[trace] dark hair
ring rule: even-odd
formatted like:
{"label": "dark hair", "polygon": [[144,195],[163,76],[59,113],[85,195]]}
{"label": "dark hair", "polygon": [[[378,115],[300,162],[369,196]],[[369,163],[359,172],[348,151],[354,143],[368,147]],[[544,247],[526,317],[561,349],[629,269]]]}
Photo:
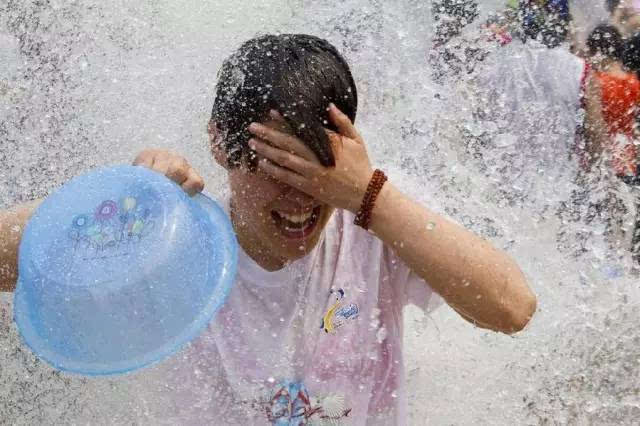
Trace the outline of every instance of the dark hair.
{"label": "dark hair", "polygon": [[623,42],[621,34],[614,26],[606,24],[601,24],[594,29],[588,37],[586,44],[591,55],[599,53],[616,60],[622,59],[623,47]]}
{"label": "dark hair", "polygon": [[547,0],[541,5],[531,0],[520,0],[518,15],[522,28],[523,40],[529,39],[538,39],[545,45],[550,48],[559,46],[567,37],[571,18],[568,0]]}
{"label": "dark hair", "polygon": [[224,145],[230,167],[238,166],[243,159],[248,160],[250,166],[255,167],[255,159],[248,147],[249,134],[246,128],[253,122],[263,121],[269,117],[269,110],[274,109],[280,112],[296,134],[317,156],[320,162],[326,166],[336,165],[325,128],[335,130],[328,120],[327,106],[332,102],[354,122],[357,110],[357,89],[348,65],[335,47],[325,40],[313,36],[301,34],[263,35],[245,42],[235,53],[225,60],[219,73],[215,100],[211,117],[224,136]]}
{"label": "dark hair", "polygon": [[605,6],[607,10],[609,13],[613,13],[620,3],[620,0],[606,0],[605,2]]}
{"label": "dark hair", "polygon": [[636,33],[636,34],[626,40],[623,47],[622,58],[622,62],[624,66],[637,74],[640,74],[640,33]]}

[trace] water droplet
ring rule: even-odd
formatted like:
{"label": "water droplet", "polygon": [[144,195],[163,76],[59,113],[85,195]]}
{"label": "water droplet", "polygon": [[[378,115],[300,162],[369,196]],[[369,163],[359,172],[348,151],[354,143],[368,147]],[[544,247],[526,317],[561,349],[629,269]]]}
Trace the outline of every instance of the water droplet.
{"label": "water droplet", "polygon": [[270,383],[274,383],[275,382],[275,378],[271,377],[270,377],[266,380]]}
{"label": "water droplet", "polygon": [[436,224],[433,222],[429,222],[428,224],[427,222],[426,229],[430,231],[435,229],[436,228]]}

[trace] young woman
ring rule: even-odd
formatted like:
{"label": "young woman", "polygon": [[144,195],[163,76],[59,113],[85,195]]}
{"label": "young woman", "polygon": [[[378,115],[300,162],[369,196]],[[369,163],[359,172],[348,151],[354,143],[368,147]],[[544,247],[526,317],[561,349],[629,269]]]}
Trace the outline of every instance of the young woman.
{"label": "young woman", "polygon": [[[241,248],[236,282],[228,300],[206,332],[190,348],[161,366],[163,384],[150,399],[166,402],[163,417],[169,424],[305,424],[313,422],[333,424],[346,419],[351,424],[406,424],[406,394],[402,350],[403,307],[410,302],[427,309],[442,298],[472,324],[512,334],[525,328],[536,308],[536,299],[515,262],[507,254],[405,195],[372,166],[363,139],[354,126],[358,92],[347,63],[330,43],[308,35],[277,35],[250,40],[222,65],[209,130],[212,152],[217,162],[227,170],[231,189],[229,212]],[[202,190],[202,179],[181,156],[165,151],[147,150],[139,154],[134,163],[163,173],[191,192]],[[9,230],[3,237],[2,265],[15,269],[18,231]],[[18,213],[5,213],[0,221],[4,230],[27,219],[29,207]]]}

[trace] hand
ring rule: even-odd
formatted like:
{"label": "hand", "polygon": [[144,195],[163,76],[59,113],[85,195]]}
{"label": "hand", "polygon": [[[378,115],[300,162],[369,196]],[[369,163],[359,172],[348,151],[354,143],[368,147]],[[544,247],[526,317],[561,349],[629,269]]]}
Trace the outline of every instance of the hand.
{"label": "hand", "polygon": [[[287,184],[327,204],[354,212],[359,209],[373,172],[363,140],[347,116],[331,103],[329,110],[329,117],[340,133],[326,130],[333,149],[335,160],[335,167],[325,167],[321,165],[312,151],[296,136],[253,122],[248,130],[255,136],[248,143],[259,155],[258,167],[277,180]],[[274,120],[282,121],[282,117],[275,111],[270,114]]]}
{"label": "hand", "polygon": [[160,173],[164,175],[176,183],[191,196],[201,192],[204,188],[204,182],[202,178],[190,165],[185,158],[175,153],[164,150],[147,149],[139,153],[135,159],[133,165],[143,166]]}

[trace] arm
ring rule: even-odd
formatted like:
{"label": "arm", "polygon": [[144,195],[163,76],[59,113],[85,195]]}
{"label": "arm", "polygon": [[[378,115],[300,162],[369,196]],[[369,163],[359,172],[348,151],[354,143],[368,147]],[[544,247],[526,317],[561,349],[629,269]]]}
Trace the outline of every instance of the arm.
{"label": "arm", "polygon": [[[373,212],[371,229],[388,245],[394,248],[401,259],[417,274],[428,281],[461,316],[483,327],[507,333],[519,331],[526,325],[536,309],[536,298],[529,288],[519,268],[511,258],[487,242],[410,199],[389,183],[385,183]],[[328,133],[336,159],[336,166],[329,168],[321,166],[310,149],[294,136],[253,122],[248,130],[256,136],[248,144],[260,155],[259,167],[278,180],[303,191],[317,199],[334,206],[355,212],[359,209],[361,201],[373,172],[362,139],[349,119],[332,105],[328,114],[341,133]],[[426,226],[431,223],[436,226],[430,231]],[[274,119],[278,113],[272,113]]]}
{"label": "arm", "polygon": [[586,144],[585,149],[587,154],[586,158],[590,169],[602,156],[604,146],[608,137],[608,129],[602,113],[601,94],[601,88],[596,78],[593,75],[588,78],[586,86],[585,95],[586,110],[585,113],[585,128]]}
{"label": "arm", "polygon": [[466,319],[482,327],[510,334],[522,330],[536,311],[536,298],[529,288],[523,275],[516,263],[505,253],[495,248],[488,242],[407,197],[388,181],[383,187],[373,210],[371,228],[417,275],[428,281],[432,288],[444,298],[447,303]]}
{"label": "arm", "polygon": [[36,208],[39,204],[41,200],[37,200],[23,205],[18,206],[6,211],[0,211],[0,291],[5,292],[12,292],[15,288],[18,272],[18,250],[22,232],[28,220]]}
{"label": "arm", "polygon": [[[24,227],[41,200],[37,200],[23,205],[18,206],[6,211],[0,211],[0,291],[14,291],[18,273],[18,249]],[[134,159],[134,165],[144,166],[163,174],[178,184],[190,195],[200,192],[204,187],[204,181],[182,156],[169,151],[159,150],[144,150]]]}

